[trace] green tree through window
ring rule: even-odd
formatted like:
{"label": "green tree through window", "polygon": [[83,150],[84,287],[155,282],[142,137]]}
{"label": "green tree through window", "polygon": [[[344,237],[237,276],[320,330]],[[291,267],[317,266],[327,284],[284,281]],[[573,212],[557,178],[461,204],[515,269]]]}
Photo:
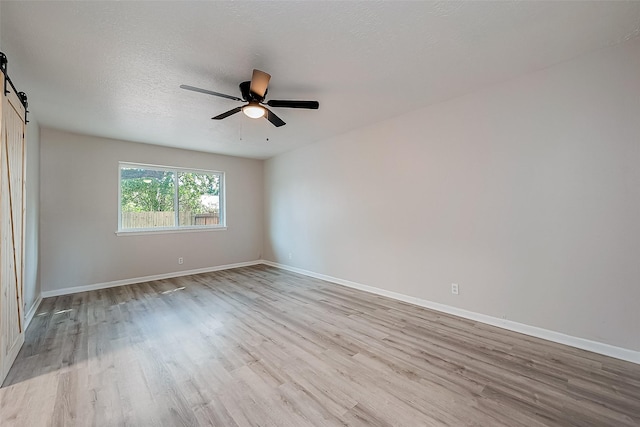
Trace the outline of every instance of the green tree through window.
{"label": "green tree through window", "polygon": [[123,168],[121,171],[121,207],[123,212],[151,212],[174,211],[174,183],[175,181],[173,172],[139,169],[127,169]]}
{"label": "green tree through window", "polygon": [[179,205],[181,210],[187,210],[199,214],[211,212],[213,208],[205,203],[207,198],[202,196],[219,196],[219,175],[211,175],[202,173],[188,172],[179,172]]}

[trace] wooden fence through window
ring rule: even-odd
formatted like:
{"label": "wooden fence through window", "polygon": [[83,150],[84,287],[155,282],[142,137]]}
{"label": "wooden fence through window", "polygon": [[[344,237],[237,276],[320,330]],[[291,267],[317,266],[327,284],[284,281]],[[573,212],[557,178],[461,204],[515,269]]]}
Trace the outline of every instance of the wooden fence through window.
{"label": "wooden fence through window", "polygon": [[[122,229],[169,227],[175,227],[175,212],[171,211],[163,211],[161,212],[122,212]],[[219,212],[200,214],[194,214],[188,211],[179,212],[179,218],[180,226],[190,226],[219,225]]]}

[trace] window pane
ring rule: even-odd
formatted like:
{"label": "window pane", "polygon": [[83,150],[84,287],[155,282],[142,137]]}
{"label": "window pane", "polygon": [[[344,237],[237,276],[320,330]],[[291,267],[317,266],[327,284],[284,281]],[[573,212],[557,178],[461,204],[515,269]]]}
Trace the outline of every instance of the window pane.
{"label": "window pane", "polygon": [[170,171],[152,170],[136,168],[121,167],[121,229],[145,229],[163,227],[175,227],[175,209],[174,205],[175,195],[174,173]]}
{"label": "window pane", "polygon": [[213,226],[220,225],[220,195],[221,175],[214,173],[192,172],[178,172],[179,186],[179,226]]}

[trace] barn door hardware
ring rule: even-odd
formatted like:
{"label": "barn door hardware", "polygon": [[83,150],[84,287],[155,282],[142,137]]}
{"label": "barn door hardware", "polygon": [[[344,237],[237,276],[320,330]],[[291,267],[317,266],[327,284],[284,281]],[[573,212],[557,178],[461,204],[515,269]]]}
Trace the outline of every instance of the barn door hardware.
{"label": "barn door hardware", "polygon": [[8,94],[7,84],[8,78],[8,70],[7,72],[8,64],[8,60],[5,54],[1,52],[0,53],[0,72],[1,70],[4,76],[3,83],[3,90],[4,96]]}
{"label": "barn door hardware", "polygon": [[9,77],[8,72],[8,59],[4,53],[0,52],[0,71],[4,74],[4,79],[3,85],[4,95],[9,94],[9,88],[10,86],[18,96],[25,109],[25,124],[29,122],[27,118],[28,112],[28,106],[27,97],[26,93],[18,91]]}

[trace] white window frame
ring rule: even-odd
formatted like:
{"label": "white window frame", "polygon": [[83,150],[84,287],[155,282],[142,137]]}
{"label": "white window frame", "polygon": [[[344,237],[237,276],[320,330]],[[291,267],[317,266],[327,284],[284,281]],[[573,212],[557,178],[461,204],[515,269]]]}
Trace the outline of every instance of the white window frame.
{"label": "white window frame", "polygon": [[[221,171],[160,165],[156,165],[121,161],[118,164],[118,229],[115,235],[127,235],[146,234],[214,231],[226,230],[226,190],[225,192],[226,178],[225,173]],[[182,226],[126,229],[122,229],[122,174],[121,172],[123,167],[170,172],[174,173],[174,198],[175,224],[179,224],[179,206],[178,199],[179,195],[178,186],[179,185],[178,174],[182,172],[216,174],[220,176],[219,199],[219,225],[193,226]]]}

